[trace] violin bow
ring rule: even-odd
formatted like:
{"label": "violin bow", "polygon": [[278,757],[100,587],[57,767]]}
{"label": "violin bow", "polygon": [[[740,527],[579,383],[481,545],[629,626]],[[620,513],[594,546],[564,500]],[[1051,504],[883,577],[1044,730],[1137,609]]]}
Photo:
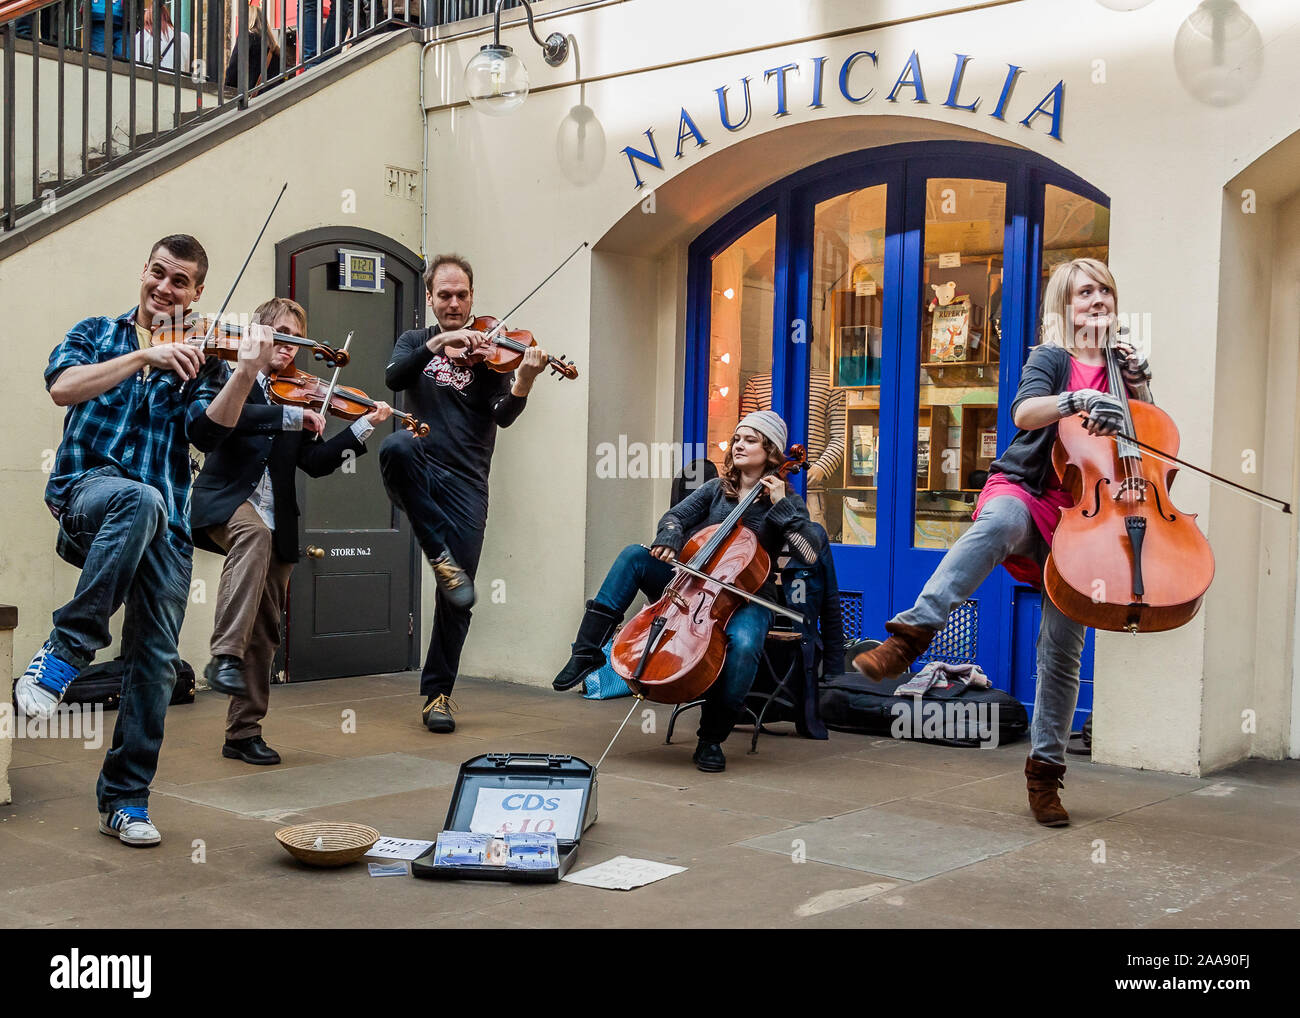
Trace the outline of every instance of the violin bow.
{"label": "violin bow", "polygon": [[[704,571],[675,559],[670,565],[698,578],[711,582],[728,591],[767,608],[771,611],[801,623],[807,621],[803,616],[783,606],[778,605],[755,594],[721,580]],[[648,550],[648,546],[640,545]]]}
{"label": "violin bow", "polygon": [[[322,402],[321,412],[323,417],[329,417],[329,404],[336,387],[339,374],[342,366],[336,365]],[[347,350],[355,330],[349,332],[341,349],[345,354]]]}
{"label": "violin bow", "polygon": [[[1204,468],[1198,466],[1141,441],[1119,429],[1109,437],[1116,440],[1123,439],[1139,447],[1164,462],[1188,468],[1205,476],[1211,480],[1235,489],[1252,498],[1285,514],[1292,514],[1291,504],[1281,499],[1267,495],[1241,484],[1222,477]],[[1087,413],[1080,413],[1079,418],[1087,420]]]}
{"label": "violin bow", "polygon": [[281,199],[287,188],[287,181],[285,181],[270,210],[263,224],[229,290],[218,311],[211,321],[208,330],[203,339],[204,348],[214,334],[222,315],[226,310],[241,279],[250,262]]}
{"label": "violin bow", "polygon": [[583,241],[554,269],[521,300],[505,314],[501,316],[496,327],[486,335],[489,340],[493,339],[498,332],[506,328],[506,323],[510,315],[517,311],[557,274],[575,256],[583,249],[589,246],[589,242]]}

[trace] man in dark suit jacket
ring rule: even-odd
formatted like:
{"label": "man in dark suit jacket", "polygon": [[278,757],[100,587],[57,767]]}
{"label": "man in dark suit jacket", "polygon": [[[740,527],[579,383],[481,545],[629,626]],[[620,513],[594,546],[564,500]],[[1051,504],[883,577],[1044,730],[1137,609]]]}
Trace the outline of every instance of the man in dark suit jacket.
{"label": "man in dark suit jacket", "polygon": [[[327,476],[350,457],[364,455],[366,438],[392,411],[385,403],[326,442],[321,439],[326,419],[312,410],[271,404],[265,394],[270,378],[260,373],[232,434],[209,455],[193,487],[190,524],[196,546],[226,555],[218,591],[215,624],[210,644],[212,659],[205,672],[212,689],[231,695],[223,756],[256,764],[279,764],[280,757],[262,738],[261,723],[268,710],[271,665],[280,639],[280,621],[290,574],[298,556],[298,508],[295,491],[295,470],[300,467],[313,477]],[[302,338],[306,333],[306,311],[291,299],[275,298],[255,310],[254,322],[270,325],[275,332]],[[279,343],[269,369],[272,375],[286,371],[299,347]]]}

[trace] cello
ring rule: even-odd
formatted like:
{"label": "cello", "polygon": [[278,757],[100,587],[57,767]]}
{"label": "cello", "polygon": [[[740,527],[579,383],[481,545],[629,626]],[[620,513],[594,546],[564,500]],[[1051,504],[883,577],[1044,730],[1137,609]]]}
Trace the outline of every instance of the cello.
{"label": "cello", "polygon": [[[674,567],[674,575],[658,599],[641,610],[616,636],[610,654],[610,664],[639,698],[666,704],[686,703],[697,698],[715,682],[721,672],[726,653],[725,627],[743,600],[751,600],[802,623],[802,616],[755,595],[768,578],[771,559],[754,532],[740,523],[743,514],[767,489],[757,482],[723,522],[701,529],[688,540]],[[805,465],[805,449],[797,444],[774,474],[782,478]]]}
{"label": "cello", "polygon": [[[1210,544],[1195,522],[1196,514],[1181,513],[1173,504],[1168,491],[1177,470],[1178,431],[1169,416],[1152,404],[1123,398],[1123,424],[1113,439],[1088,434],[1083,414],[1060,420],[1052,464],[1075,505],[1063,511],[1044,570],[1044,588],[1054,604],[1068,617],[1081,624],[1106,631],[1157,632],[1176,628],[1193,619],[1214,576],[1214,559]],[[1116,354],[1107,347],[1107,379],[1110,393],[1127,394]]]}

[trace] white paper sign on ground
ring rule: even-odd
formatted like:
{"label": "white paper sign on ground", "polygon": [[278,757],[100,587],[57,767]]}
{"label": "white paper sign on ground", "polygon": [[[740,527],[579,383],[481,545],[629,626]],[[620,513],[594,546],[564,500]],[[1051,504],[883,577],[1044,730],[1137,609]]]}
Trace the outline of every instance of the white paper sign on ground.
{"label": "white paper sign on ground", "polygon": [[434,842],[423,840],[381,837],[367,853],[365,857],[370,858],[411,861],[417,858],[433,846]]}
{"label": "white paper sign on ground", "polygon": [[619,856],[607,861],[565,876],[562,880],[582,885],[619,890],[630,890],[685,871],[684,867],[623,856]]}
{"label": "white paper sign on ground", "polygon": [[532,790],[513,788],[480,788],[470,826],[470,832],[497,835],[516,833],[552,833],[559,839],[577,840],[579,829],[583,792],[581,788]]}

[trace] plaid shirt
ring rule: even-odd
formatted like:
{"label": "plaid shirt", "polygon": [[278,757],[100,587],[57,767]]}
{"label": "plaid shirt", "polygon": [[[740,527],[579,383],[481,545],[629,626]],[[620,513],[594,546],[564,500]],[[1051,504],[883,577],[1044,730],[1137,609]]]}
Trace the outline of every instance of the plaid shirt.
{"label": "plaid shirt", "polygon": [[[122,476],[148,485],[160,492],[167,506],[170,530],[185,546],[191,543],[188,521],[188,504],[191,481],[190,442],[203,451],[211,451],[231,430],[215,423],[204,413],[229,376],[229,369],[217,358],[210,358],[195,379],[183,383],[175,372],[162,370],[140,371],[98,396],[67,408],[62,438],[45,495],[46,503],[57,519],[63,514],[75,483],[90,469],[112,467]],[[94,317],[79,322],[53,351],[44,374],[47,391],[66,368],[103,362],[138,350],[134,308],[116,318]]]}

